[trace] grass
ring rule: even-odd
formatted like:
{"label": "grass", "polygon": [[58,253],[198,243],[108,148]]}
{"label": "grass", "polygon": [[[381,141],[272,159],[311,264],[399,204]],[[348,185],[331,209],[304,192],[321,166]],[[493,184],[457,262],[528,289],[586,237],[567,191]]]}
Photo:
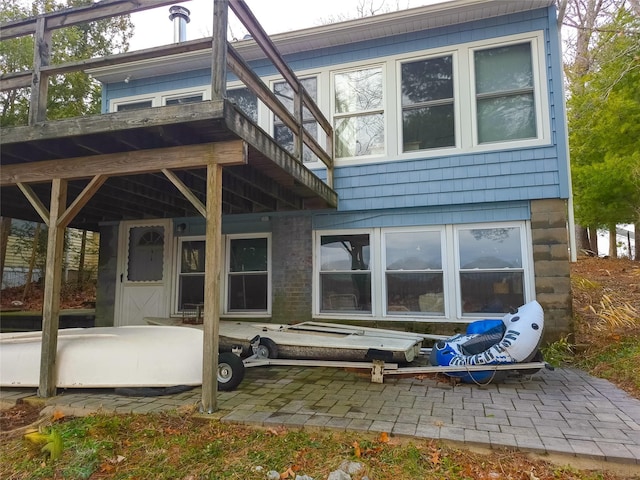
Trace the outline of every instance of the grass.
{"label": "grass", "polygon": [[307,475],[318,480],[324,479],[344,461],[360,462],[362,470],[352,476],[353,480],[360,480],[366,476],[372,479],[444,479],[457,480],[486,478],[611,480],[621,478],[610,472],[577,470],[570,467],[561,467],[509,451],[493,451],[489,454],[453,448],[433,441],[399,438],[355,432],[313,430],[259,429],[200,419],[188,410],[167,413],[140,415],[97,415],[81,418],[61,418],[50,426],[64,439],[63,455],[57,460],[50,460],[37,448],[20,437],[2,441],[0,448],[0,478],[13,480],[62,479],[181,479],[185,480],[208,479],[265,479],[267,472],[272,470],[281,474],[281,478],[294,480],[296,475]]}

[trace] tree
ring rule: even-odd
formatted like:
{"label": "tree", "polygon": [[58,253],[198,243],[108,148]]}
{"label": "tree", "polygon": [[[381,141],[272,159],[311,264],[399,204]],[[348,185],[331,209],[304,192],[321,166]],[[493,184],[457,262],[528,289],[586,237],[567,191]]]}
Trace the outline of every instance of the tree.
{"label": "tree", "polygon": [[[129,40],[133,34],[133,25],[127,15],[56,30],[53,35],[51,50],[51,64],[62,63],[125,52],[129,49]],[[78,116],[100,112],[101,98],[100,84],[83,72],[79,71],[63,75],[54,76],[50,79],[47,110],[49,119]],[[27,6],[21,0],[1,0],[0,13],[1,23],[67,8],[93,4],[92,0],[66,0],[66,2],[57,2],[53,0],[35,0]],[[5,72],[17,72],[31,69],[34,55],[32,36],[25,36],[0,42],[0,60]],[[29,98],[29,88],[0,92],[0,127],[26,124],[28,116]]]}
{"label": "tree", "polygon": [[571,86],[571,96],[568,102],[571,157],[577,220],[584,225],[608,228],[614,240],[610,244],[610,256],[616,257],[615,230],[616,223],[637,223],[640,200],[640,183],[634,172],[640,162],[640,61],[640,19],[629,10],[621,7],[612,21],[601,27],[592,52],[590,67]]}

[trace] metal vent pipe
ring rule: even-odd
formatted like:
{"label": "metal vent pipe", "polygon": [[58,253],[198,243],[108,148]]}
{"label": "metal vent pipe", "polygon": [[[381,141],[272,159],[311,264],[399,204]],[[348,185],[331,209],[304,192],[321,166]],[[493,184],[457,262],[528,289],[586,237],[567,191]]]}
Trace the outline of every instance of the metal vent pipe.
{"label": "metal vent pipe", "polygon": [[170,14],[169,19],[173,21],[174,29],[174,43],[182,42],[186,40],[186,24],[190,22],[190,12],[187,8],[180,6],[174,6],[170,7]]}

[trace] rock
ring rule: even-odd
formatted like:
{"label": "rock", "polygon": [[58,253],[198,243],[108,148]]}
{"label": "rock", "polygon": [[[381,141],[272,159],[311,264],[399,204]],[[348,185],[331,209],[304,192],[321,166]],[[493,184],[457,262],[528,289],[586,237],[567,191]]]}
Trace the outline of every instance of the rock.
{"label": "rock", "polygon": [[336,470],[330,473],[328,477],[327,476],[327,480],[352,480],[352,479],[351,475],[340,469],[341,470]]}
{"label": "rock", "polygon": [[307,475],[296,475],[295,480],[314,480],[313,478]]}
{"label": "rock", "polygon": [[354,462],[346,460],[344,461],[343,461],[339,468],[341,470],[350,475],[353,475],[358,473],[364,468],[362,464],[358,462]]}
{"label": "rock", "polygon": [[280,480],[280,473],[276,471],[272,470],[268,472],[267,473],[267,480]]}

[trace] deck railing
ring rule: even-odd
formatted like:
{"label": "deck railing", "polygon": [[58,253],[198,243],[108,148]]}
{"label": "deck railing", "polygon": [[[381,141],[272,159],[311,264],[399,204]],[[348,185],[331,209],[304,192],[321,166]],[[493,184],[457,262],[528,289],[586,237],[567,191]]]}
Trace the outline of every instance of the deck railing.
{"label": "deck railing", "polygon": [[[0,91],[31,87],[28,122],[31,126],[47,121],[47,101],[49,77],[79,71],[210,49],[212,53],[212,101],[218,101],[226,97],[227,68],[239,79],[293,132],[295,138],[293,156],[302,163],[304,144],[327,166],[327,184],[332,188],[333,178],[333,128],[315,102],[306,91],[300,81],[281,56],[276,47],[247,6],[244,0],[214,0],[213,36],[201,39],[131,52],[52,65],[50,49],[53,31],[59,29],[112,17],[124,15],[173,4],[176,0],[103,0],[90,6],[66,9],[6,23],[0,27],[0,41],[31,35],[35,36],[33,69],[0,75]],[[244,60],[238,52],[227,40],[228,8],[233,11],[265,55],[273,64],[294,93],[293,113],[284,105]],[[306,110],[310,113],[324,135],[325,148],[303,127],[303,114]]]}

